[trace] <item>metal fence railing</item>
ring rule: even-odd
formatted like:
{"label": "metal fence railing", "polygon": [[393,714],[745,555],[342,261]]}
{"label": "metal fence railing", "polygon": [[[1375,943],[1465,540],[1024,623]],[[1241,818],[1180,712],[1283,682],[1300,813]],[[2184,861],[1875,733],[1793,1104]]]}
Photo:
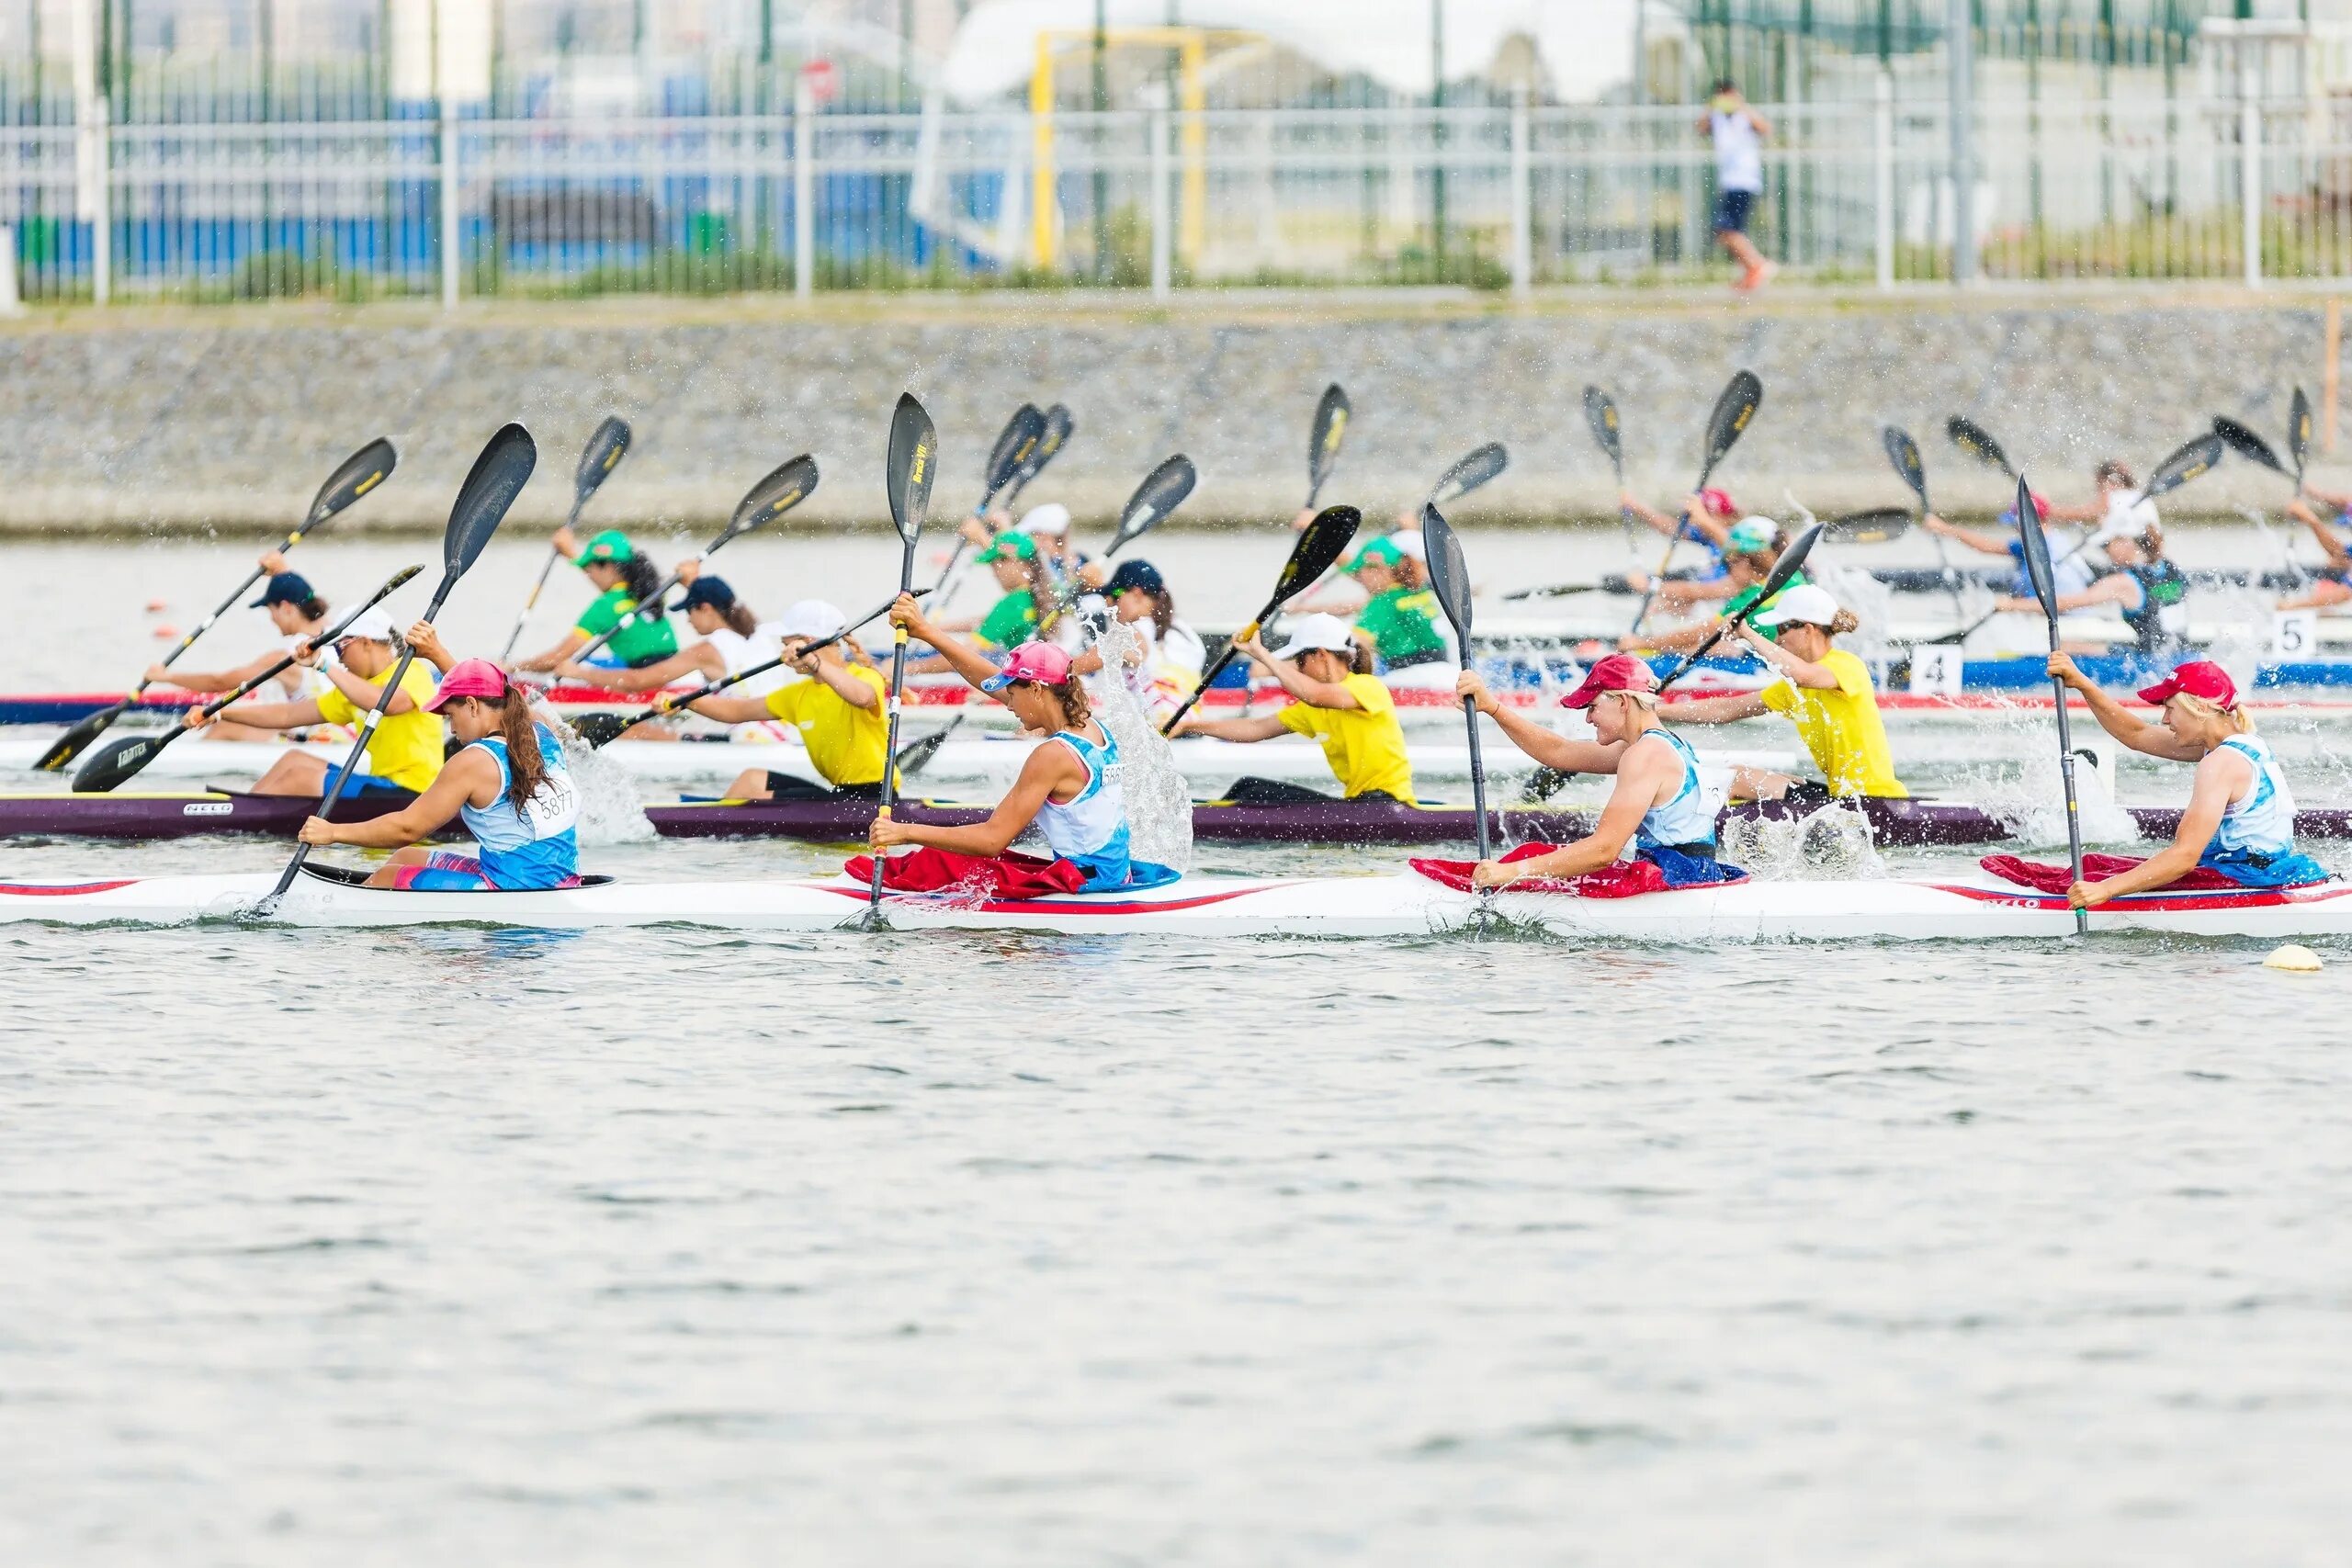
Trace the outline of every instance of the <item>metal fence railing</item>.
{"label": "metal fence railing", "polygon": [[[1724,265],[1711,237],[1714,165],[1688,107],[1351,108],[1277,111],[821,114],[799,114],[0,127],[0,253],[28,301],[503,296],[1095,285],[1166,291],[1204,286],[1452,283],[1498,288],[1692,279]],[[2125,106],[2055,92],[2036,102],[1982,104],[1974,120],[1974,255],[1984,276],[2013,280],[2352,278],[2352,125],[2333,100],[2136,100]],[[1755,234],[1792,274],[1889,286],[1951,276],[1956,203],[1943,104],[1880,100],[1777,107]]]}

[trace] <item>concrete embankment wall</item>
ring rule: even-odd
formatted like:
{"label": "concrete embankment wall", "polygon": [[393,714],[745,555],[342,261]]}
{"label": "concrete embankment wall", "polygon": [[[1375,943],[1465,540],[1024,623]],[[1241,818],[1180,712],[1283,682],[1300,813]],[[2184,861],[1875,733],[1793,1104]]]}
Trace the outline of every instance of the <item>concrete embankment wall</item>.
{"label": "concrete embankment wall", "polygon": [[[599,521],[718,519],[753,479],[797,450],[815,452],[827,476],[804,521],[840,524],[877,520],[887,412],[902,388],[924,397],[943,434],[942,511],[968,506],[988,444],[1020,400],[1070,404],[1079,434],[1031,499],[1066,499],[1082,513],[1107,514],[1157,458],[1185,450],[1203,474],[1190,522],[1285,516],[1301,500],[1308,412],[1327,380],[1342,382],[1356,410],[1331,500],[1393,513],[1458,453],[1488,439],[1508,444],[1510,472],[1463,508],[1465,516],[1544,522],[1608,513],[1614,485],[1583,423],[1580,389],[1595,381],[1618,396],[1635,485],[1660,502],[1690,483],[1705,412],[1732,368],[1752,367],[1768,389],[1761,414],[1720,476],[1745,506],[1781,508],[1784,488],[1818,511],[1905,500],[1878,448],[1880,422],[1906,423],[1925,447],[1940,502],[1958,512],[1997,506],[2003,482],[1944,444],[1944,417],[1964,411],[1999,434],[2041,488],[2074,499],[2101,456],[2145,466],[2218,412],[2239,414],[2281,440],[2290,388],[2324,396],[2326,304],[2315,296],[2109,292],[2075,296],[1788,296],[1736,308],[1715,297],[1577,296],[1518,307],[1473,298],[1235,296],[1151,312],[1117,301],[859,298],[797,312],[788,300],[490,306],[447,317],[419,308],[82,311],[0,324],[0,528],[86,530],[211,527],[256,533],[294,517],[336,459],[379,433],[400,446],[400,473],[345,526],[435,529],[478,445],[503,420],[521,418],[541,440],[542,469],[516,518],[533,524],[560,516],[581,441],[608,412],[632,422],[637,445],[594,512]],[[2279,483],[2237,463],[2182,493],[2175,513],[2279,501]]]}

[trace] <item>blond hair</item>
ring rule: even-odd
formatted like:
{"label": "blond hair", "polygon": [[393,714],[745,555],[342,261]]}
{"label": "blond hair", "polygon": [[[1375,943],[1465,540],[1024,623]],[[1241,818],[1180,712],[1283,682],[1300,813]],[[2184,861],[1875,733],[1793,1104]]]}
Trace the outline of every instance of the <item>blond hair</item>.
{"label": "blond hair", "polygon": [[2238,734],[2255,734],[2256,727],[2253,718],[2242,706],[2225,707],[2188,692],[2177,692],[2170,700],[2182,704],[2187,711],[2203,716],[2217,716],[2228,719]]}

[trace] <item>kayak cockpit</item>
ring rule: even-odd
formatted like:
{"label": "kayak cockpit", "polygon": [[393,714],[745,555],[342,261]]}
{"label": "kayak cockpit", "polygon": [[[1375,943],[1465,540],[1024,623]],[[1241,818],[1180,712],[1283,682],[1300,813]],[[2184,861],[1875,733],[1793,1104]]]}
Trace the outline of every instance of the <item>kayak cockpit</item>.
{"label": "kayak cockpit", "polygon": [[[408,890],[387,888],[368,888],[366,885],[370,873],[357,869],[306,863],[301,868],[303,874],[342,888],[406,895]],[[576,883],[568,888],[514,890],[492,888],[462,890],[459,896],[475,897],[512,896],[517,893],[541,893],[583,889],[611,886],[615,879],[605,874],[587,874],[578,877]],[[441,889],[445,893],[459,890]]]}

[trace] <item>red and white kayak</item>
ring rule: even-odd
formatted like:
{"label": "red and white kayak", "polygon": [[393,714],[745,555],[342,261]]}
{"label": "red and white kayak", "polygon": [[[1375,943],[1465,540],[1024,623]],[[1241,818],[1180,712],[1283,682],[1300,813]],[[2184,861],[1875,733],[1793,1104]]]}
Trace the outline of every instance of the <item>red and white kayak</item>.
{"label": "red and white kayak", "polygon": [[[1951,878],[1736,883],[1604,899],[1532,891],[1483,897],[1455,890],[1412,871],[1349,877],[1271,878],[1190,875],[1151,890],[992,901],[940,895],[887,895],[882,907],[891,928],[1207,937],[1415,937],[1475,927],[1490,917],[1575,940],[1661,943],[2055,940],[2073,934],[2074,918],[2064,900],[1973,873]],[[359,928],[457,924],[563,930],[673,924],[737,930],[817,931],[855,925],[865,910],[865,886],[845,879],[643,882],[594,878],[578,888],[534,892],[419,893],[364,888],[356,872],[310,866],[266,920],[281,925]],[[0,922],[161,925],[250,919],[276,881],[274,873],[0,884]],[[2352,936],[2352,885],[2333,883],[2280,891],[2160,892],[2112,901],[2091,913],[2093,934],[2130,931],[2277,941]]]}

